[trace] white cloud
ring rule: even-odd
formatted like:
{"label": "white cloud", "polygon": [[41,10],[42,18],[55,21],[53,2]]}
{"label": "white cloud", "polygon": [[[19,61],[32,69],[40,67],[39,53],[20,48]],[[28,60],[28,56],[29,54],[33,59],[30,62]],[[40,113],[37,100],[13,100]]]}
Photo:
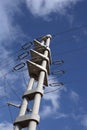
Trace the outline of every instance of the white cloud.
{"label": "white cloud", "polygon": [[[59,107],[59,102],[58,101],[60,97],[60,91],[57,91],[53,93],[49,93],[45,95],[44,94],[44,99],[48,101],[51,101],[52,105],[54,111],[58,109]],[[51,90],[52,90],[52,89],[51,88]],[[53,88],[53,90],[54,90],[54,89]]]}
{"label": "white cloud", "polygon": [[[55,86],[57,87],[50,87],[46,88],[49,89],[44,92],[49,92],[51,93],[44,94],[43,99],[46,101],[44,102],[49,102],[50,104],[49,105],[45,104],[45,106],[43,106],[42,110],[40,115],[41,115],[42,118],[48,117],[52,115],[53,114],[54,116],[60,107],[60,101],[59,101],[61,97],[61,91],[64,90],[64,87],[60,86]],[[56,82],[54,83],[58,83],[58,80],[52,77],[50,77],[50,84]],[[55,90],[57,91],[54,91]]]}
{"label": "white cloud", "polygon": [[[60,107],[60,103],[59,99],[62,97],[60,97],[61,91],[63,89],[59,89],[55,92],[46,94],[46,96],[44,93],[43,100],[44,98],[45,102],[49,102],[50,104],[49,105],[45,104],[45,106],[43,106],[42,110],[40,115],[41,115],[42,118],[44,118],[48,117],[52,115],[55,115],[59,109]],[[56,89],[54,87],[53,89],[49,89],[49,91]]]}
{"label": "white cloud", "polygon": [[68,114],[62,113],[57,113],[55,119],[65,118],[68,117]]}
{"label": "white cloud", "polygon": [[[21,0],[2,0],[2,1],[0,0],[0,60],[3,62],[0,62],[0,90],[1,88],[0,93],[1,91],[0,96],[3,96],[3,94],[5,95],[3,88],[3,84],[5,84],[5,80],[4,77],[7,76],[7,79],[9,83],[15,82],[17,80],[18,76],[18,75],[14,73],[15,74],[10,73],[7,75],[6,75],[9,71],[10,70],[11,70],[14,65],[16,65],[15,61],[14,60],[14,54],[12,57],[12,54],[13,50],[8,49],[11,48],[14,40],[20,37],[20,34],[23,34],[19,25],[16,24],[15,19],[15,15],[17,14],[21,14],[20,6],[23,1],[23,0],[19,1]],[[11,39],[11,43],[10,41]]]}
{"label": "white cloud", "polygon": [[54,12],[58,13],[57,12],[61,14],[64,14],[65,13],[67,8],[69,8],[73,5],[74,5],[78,2],[82,0],[51,0],[53,1],[47,0],[26,0],[27,6],[29,10],[30,10],[33,15],[38,16],[46,16],[50,14],[51,13],[56,13]]}
{"label": "white cloud", "polygon": [[[20,73],[22,72],[17,73],[19,72],[12,72],[13,67],[18,64],[16,62],[15,60],[14,62],[14,56],[13,58],[11,53],[13,52],[7,50],[7,48],[2,44],[1,43],[0,50],[0,59],[2,62],[0,64],[0,97],[7,96],[11,97],[10,96],[10,93],[12,93],[12,89],[10,88],[14,88],[14,90],[18,89],[15,87],[16,82],[16,80],[18,84],[19,75],[20,76],[20,80],[19,83],[21,80],[22,85],[22,89],[25,89],[25,84],[22,76],[24,75]],[[6,87],[6,91],[5,89]]]}
{"label": "white cloud", "polygon": [[40,116],[43,118],[50,116],[52,114],[52,110],[51,106],[44,106],[42,112],[41,110]]}
{"label": "white cloud", "polygon": [[70,94],[70,96],[71,100],[75,102],[76,104],[79,100],[79,96],[75,91],[71,91]]}
{"label": "white cloud", "polygon": [[16,38],[18,33],[21,31],[20,27],[16,24],[14,24],[15,17],[14,17],[16,12],[20,12],[20,10],[19,6],[21,2],[19,1],[21,0],[4,0],[0,1],[0,42],[7,40],[11,40]]}
{"label": "white cloud", "polygon": [[85,115],[81,121],[81,124],[85,127],[87,128],[87,115]]}
{"label": "white cloud", "polygon": [[13,125],[11,123],[7,122],[3,122],[1,123],[0,124],[0,130],[6,130],[4,129],[8,130],[12,130],[13,129]]}

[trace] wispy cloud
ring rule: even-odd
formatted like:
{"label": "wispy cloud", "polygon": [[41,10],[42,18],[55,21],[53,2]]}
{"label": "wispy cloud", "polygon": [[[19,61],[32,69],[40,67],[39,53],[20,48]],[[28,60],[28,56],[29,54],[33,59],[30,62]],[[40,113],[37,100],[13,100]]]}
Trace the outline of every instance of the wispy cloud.
{"label": "wispy cloud", "polygon": [[74,101],[76,104],[79,100],[79,94],[72,90],[71,91],[69,95],[72,101]]}
{"label": "wispy cloud", "polygon": [[82,118],[81,122],[81,126],[82,125],[87,128],[87,115],[86,115]]}
{"label": "wispy cloud", "polygon": [[20,0],[12,0],[14,1],[10,0],[2,0],[4,1],[0,1],[0,42],[3,42],[4,39],[4,41],[7,40],[11,40],[16,38],[18,34],[21,30],[19,26],[20,25],[18,25],[14,23],[15,19],[15,13],[20,12],[20,7],[19,9],[20,5],[20,2],[21,4]]}
{"label": "wispy cloud", "polygon": [[[52,115],[53,114],[54,116],[60,107],[60,103],[61,93],[64,89],[65,88],[61,86],[57,86],[52,88],[51,87],[47,88],[49,89],[46,91],[51,93],[44,94],[43,99],[44,99],[46,103],[45,106],[43,106],[42,110],[40,115],[41,115],[42,118],[48,117]],[[54,82],[58,83],[58,80],[57,79],[53,79],[53,77],[50,78],[50,83],[54,83]],[[47,104],[50,103],[49,105]],[[55,90],[57,91],[54,91]],[[53,91],[55,92],[52,92]]]}
{"label": "wispy cloud", "polygon": [[3,122],[1,123],[0,124],[0,130],[6,130],[4,129],[8,130],[12,130],[13,129],[13,125],[11,123],[7,122]]}
{"label": "wispy cloud", "polygon": [[80,113],[77,115],[73,113],[69,116],[72,118],[76,121],[78,121],[80,125],[87,129],[87,114],[82,114]]}
{"label": "wispy cloud", "polygon": [[68,8],[69,8],[73,5],[74,5],[78,2],[82,0],[52,0],[54,1],[46,0],[31,0],[33,1],[29,0],[26,0],[26,3],[28,8],[31,12],[33,15],[38,16],[42,16],[40,17],[45,16],[46,16],[52,13],[54,13],[65,14],[65,13],[67,9]]}
{"label": "wispy cloud", "polygon": [[44,118],[48,117],[52,114],[52,110],[51,106],[43,106],[43,108],[40,114],[42,118]]}
{"label": "wispy cloud", "polygon": [[62,113],[57,113],[55,117],[55,119],[65,118],[68,117],[68,114]]}
{"label": "wispy cloud", "polygon": [[[13,67],[17,64],[14,59],[15,55],[12,56],[14,50],[12,48],[15,40],[20,39],[20,33],[23,37],[23,33],[21,29],[20,24],[19,26],[15,20],[15,16],[19,14],[20,16],[21,12],[21,7],[20,7],[23,1],[23,0],[19,1],[21,0],[2,0],[4,1],[0,1],[0,61],[3,61],[1,62],[0,63],[0,90],[1,88],[0,92],[1,92],[0,96],[4,96],[5,95],[3,87],[5,84],[5,76],[6,78],[6,82],[8,81],[12,87],[12,85],[11,84],[16,82],[18,78],[18,75],[15,73],[9,73],[7,76],[6,74],[10,71],[8,70],[12,70],[12,66]],[[10,93],[10,89],[8,89],[9,91]]]}

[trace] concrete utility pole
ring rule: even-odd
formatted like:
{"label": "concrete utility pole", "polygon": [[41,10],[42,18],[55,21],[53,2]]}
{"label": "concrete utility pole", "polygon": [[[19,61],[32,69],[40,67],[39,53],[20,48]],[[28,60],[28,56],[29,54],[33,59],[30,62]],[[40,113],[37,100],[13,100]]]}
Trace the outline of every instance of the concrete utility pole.
{"label": "concrete utility pole", "polygon": [[[43,87],[43,85],[48,86],[48,80],[47,78],[50,73],[51,56],[50,50],[49,47],[50,43],[51,35],[47,35],[43,37],[42,38],[41,42],[40,42],[35,39],[34,42],[34,50],[30,50],[31,54],[31,60],[28,60],[27,63],[28,71],[30,76],[30,80],[26,91],[23,96],[23,100],[22,105],[21,105],[19,114],[14,123],[14,130],[21,130],[23,128],[27,127],[28,129],[29,130],[36,130],[36,127],[40,120],[39,111],[40,106],[41,98],[42,97],[44,92]],[[33,111],[29,114],[26,113],[28,104],[29,101],[29,104],[31,100],[34,100],[32,110]],[[37,82],[37,86],[34,88],[33,89],[34,83],[36,80]]]}

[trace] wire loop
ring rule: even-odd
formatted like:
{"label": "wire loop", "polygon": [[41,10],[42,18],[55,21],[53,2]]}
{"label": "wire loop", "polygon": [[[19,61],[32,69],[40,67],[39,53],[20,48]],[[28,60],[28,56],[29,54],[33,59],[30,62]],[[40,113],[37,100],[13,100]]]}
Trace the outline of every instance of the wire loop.
{"label": "wire loop", "polygon": [[25,63],[23,62],[19,64],[14,67],[13,68],[14,71],[17,71],[23,68],[24,66],[25,68]]}
{"label": "wire loop", "polygon": [[26,43],[20,47],[24,50],[26,50],[32,46],[34,44],[31,42],[27,43]]}
{"label": "wire loop", "polygon": [[61,82],[57,82],[49,84],[51,87],[61,86],[65,85]]}
{"label": "wire loop", "polygon": [[64,63],[64,61],[62,60],[59,60],[55,61],[51,64],[56,65],[60,65]]}
{"label": "wire loop", "polygon": [[18,55],[18,60],[22,60],[23,59],[29,55],[29,52],[27,51],[25,52],[21,53],[23,54]]}
{"label": "wire loop", "polygon": [[61,70],[56,70],[51,73],[51,74],[55,75],[53,74],[57,75],[55,74],[60,74],[60,75],[65,73],[65,71]]}

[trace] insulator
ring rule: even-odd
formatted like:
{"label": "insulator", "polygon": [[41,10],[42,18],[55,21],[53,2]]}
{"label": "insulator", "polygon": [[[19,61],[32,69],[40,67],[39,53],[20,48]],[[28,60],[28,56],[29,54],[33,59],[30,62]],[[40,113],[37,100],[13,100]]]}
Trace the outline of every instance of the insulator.
{"label": "insulator", "polygon": [[25,52],[21,53],[23,54],[18,55],[18,59],[21,60],[28,56],[29,54],[29,52],[27,51]]}
{"label": "insulator", "polygon": [[19,64],[14,67],[13,68],[14,71],[17,71],[21,69],[25,66],[25,63],[23,62]]}
{"label": "insulator", "polygon": [[61,82],[57,82],[49,84],[51,87],[59,86],[63,86],[64,84]]}
{"label": "insulator", "polygon": [[52,74],[64,74],[66,72],[62,70],[56,70],[51,73]]}
{"label": "insulator", "polygon": [[51,64],[56,65],[60,65],[64,63],[64,61],[62,60],[59,60],[55,61]]}
{"label": "insulator", "polygon": [[21,48],[24,50],[26,50],[31,47],[33,43],[31,42],[27,43],[24,44],[24,46],[23,44]]}
{"label": "insulator", "polygon": [[8,106],[13,106],[17,108],[20,108],[21,107],[20,103],[19,105],[17,105],[13,103],[7,102]]}
{"label": "insulator", "polygon": [[[12,106],[17,108],[21,108],[21,105],[19,105],[21,104],[17,105],[13,103],[7,102],[8,106]],[[28,108],[27,107],[27,112],[32,112],[32,110]]]}

